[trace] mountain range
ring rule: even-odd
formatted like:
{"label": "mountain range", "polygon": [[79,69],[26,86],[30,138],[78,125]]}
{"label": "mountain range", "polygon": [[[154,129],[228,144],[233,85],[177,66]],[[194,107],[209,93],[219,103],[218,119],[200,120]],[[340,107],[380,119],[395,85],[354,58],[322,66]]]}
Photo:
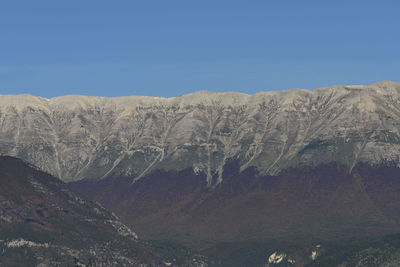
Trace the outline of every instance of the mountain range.
{"label": "mountain range", "polygon": [[[257,266],[278,264],[290,266],[301,266],[329,258],[329,253],[337,252],[336,245],[357,243],[378,244],[383,236],[390,236],[400,232],[400,83],[384,81],[369,85],[335,86],[310,90],[298,89],[254,94],[198,92],[182,96],[169,98],[137,96],[117,97],[64,96],[49,99],[27,95],[0,95],[0,154],[19,158],[68,183],[69,188],[102,205],[116,214],[122,223],[135,230],[142,239],[154,242],[175,242],[205,255],[218,266]],[[348,262],[356,261],[357,256],[340,257]]]}
{"label": "mountain range", "polygon": [[27,95],[0,95],[0,153],[20,158],[65,181],[73,181],[91,178],[101,179],[113,175],[132,176],[134,182],[156,170],[180,170],[191,168],[197,173],[204,173],[207,184],[212,187],[222,182],[223,167],[230,158],[238,160],[241,171],[254,166],[261,175],[274,175],[287,168],[302,165],[314,166],[325,163],[336,162],[346,165],[350,171],[359,161],[374,164],[389,163],[399,164],[399,150],[400,83],[386,81],[366,86],[336,86],[311,90],[293,90],[273,92],[263,92],[256,94],[198,92],[178,97],[166,98],[133,96],[112,98],[80,96],[66,96],[49,99]]}

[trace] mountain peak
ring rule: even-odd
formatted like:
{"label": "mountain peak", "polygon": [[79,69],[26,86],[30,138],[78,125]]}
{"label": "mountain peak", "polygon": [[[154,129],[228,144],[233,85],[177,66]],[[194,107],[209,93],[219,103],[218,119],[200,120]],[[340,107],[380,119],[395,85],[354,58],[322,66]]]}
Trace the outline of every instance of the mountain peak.
{"label": "mountain peak", "polygon": [[384,81],[380,81],[372,84],[372,85],[381,86],[389,86],[387,87],[394,86],[399,86],[400,84],[400,82],[396,82],[389,80],[382,80]]}

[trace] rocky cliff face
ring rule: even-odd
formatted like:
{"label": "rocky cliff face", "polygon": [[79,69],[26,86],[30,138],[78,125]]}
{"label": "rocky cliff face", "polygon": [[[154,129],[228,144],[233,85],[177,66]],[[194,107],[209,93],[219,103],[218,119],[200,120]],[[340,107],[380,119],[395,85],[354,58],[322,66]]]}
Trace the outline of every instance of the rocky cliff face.
{"label": "rocky cliff face", "polygon": [[133,182],[156,170],[167,170],[180,171],[190,167],[198,174],[204,174],[208,186],[216,186],[222,182],[223,167],[229,159],[238,160],[241,172],[252,165],[261,175],[276,174],[289,167],[335,162],[346,165],[351,170],[359,161],[373,164],[388,163],[400,165],[400,84],[387,81],[365,86],[336,86],[311,90],[294,90],[275,92],[263,92],[252,95],[236,93],[222,93],[200,92],[172,98],[141,97],[137,96],[109,98],[81,96],[65,96],[48,99],[26,95],[0,95],[0,153],[21,158],[66,181],[121,175],[133,177]]}

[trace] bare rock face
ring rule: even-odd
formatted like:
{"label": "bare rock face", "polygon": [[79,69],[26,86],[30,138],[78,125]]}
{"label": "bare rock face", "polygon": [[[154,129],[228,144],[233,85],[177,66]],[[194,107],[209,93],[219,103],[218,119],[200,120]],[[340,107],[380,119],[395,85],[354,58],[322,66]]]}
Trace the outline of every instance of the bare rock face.
{"label": "bare rock face", "polygon": [[134,177],[133,183],[156,169],[179,171],[191,167],[197,173],[204,173],[209,186],[215,186],[222,182],[223,167],[229,159],[238,160],[241,171],[251,166],[256,168],[261,175],[276,174],[289,167],[335,162],[348,166],[349,171],[359,162],[373,164],[390,163],[400,167],[400,83],[385,81],[367,86],[336,86],[311,90],[294,90],[274,92],[262,92],[255,94],[197,92],[192,94],[170,98],[145,97],[137,96],[111,98],[80,96],[66,96],[49,99],[27,95],[0,95],[0,153],[20,158],[66,181],[73,181],[85,178],[101,178],[113,175],[124,175]]}

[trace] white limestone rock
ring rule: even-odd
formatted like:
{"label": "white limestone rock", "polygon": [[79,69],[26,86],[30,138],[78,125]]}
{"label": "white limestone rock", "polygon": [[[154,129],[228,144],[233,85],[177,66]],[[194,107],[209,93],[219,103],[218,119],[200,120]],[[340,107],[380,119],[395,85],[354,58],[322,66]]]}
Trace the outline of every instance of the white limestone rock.
{"label": "white limestone rock", "polygon": [[48,99],[27,95],[0,95],[0,154],[18,157],[66,181],[71,181],[86,178],[100,178],[112,175],[132,175],[135,181],[157,169],[176,170],[191,168],[198,174],[204,173],[210,186],[216,185],[222,181],[223,166],[231,159],[238,160],[241,171],[253,165],[262,174],[276,174],[283,169],[300,164],[313,165],[335,161],[347,165],[350,171],[358,162],[400,164],[400,83],[386,81],[364,86],[335,86],[310,90],[298,89],[274,92],[262,92],[252,95],[237,93],[217,93],[202,91],[182,96],[169,98],[138,96],[108,98],[83,96],[65,96]]}

